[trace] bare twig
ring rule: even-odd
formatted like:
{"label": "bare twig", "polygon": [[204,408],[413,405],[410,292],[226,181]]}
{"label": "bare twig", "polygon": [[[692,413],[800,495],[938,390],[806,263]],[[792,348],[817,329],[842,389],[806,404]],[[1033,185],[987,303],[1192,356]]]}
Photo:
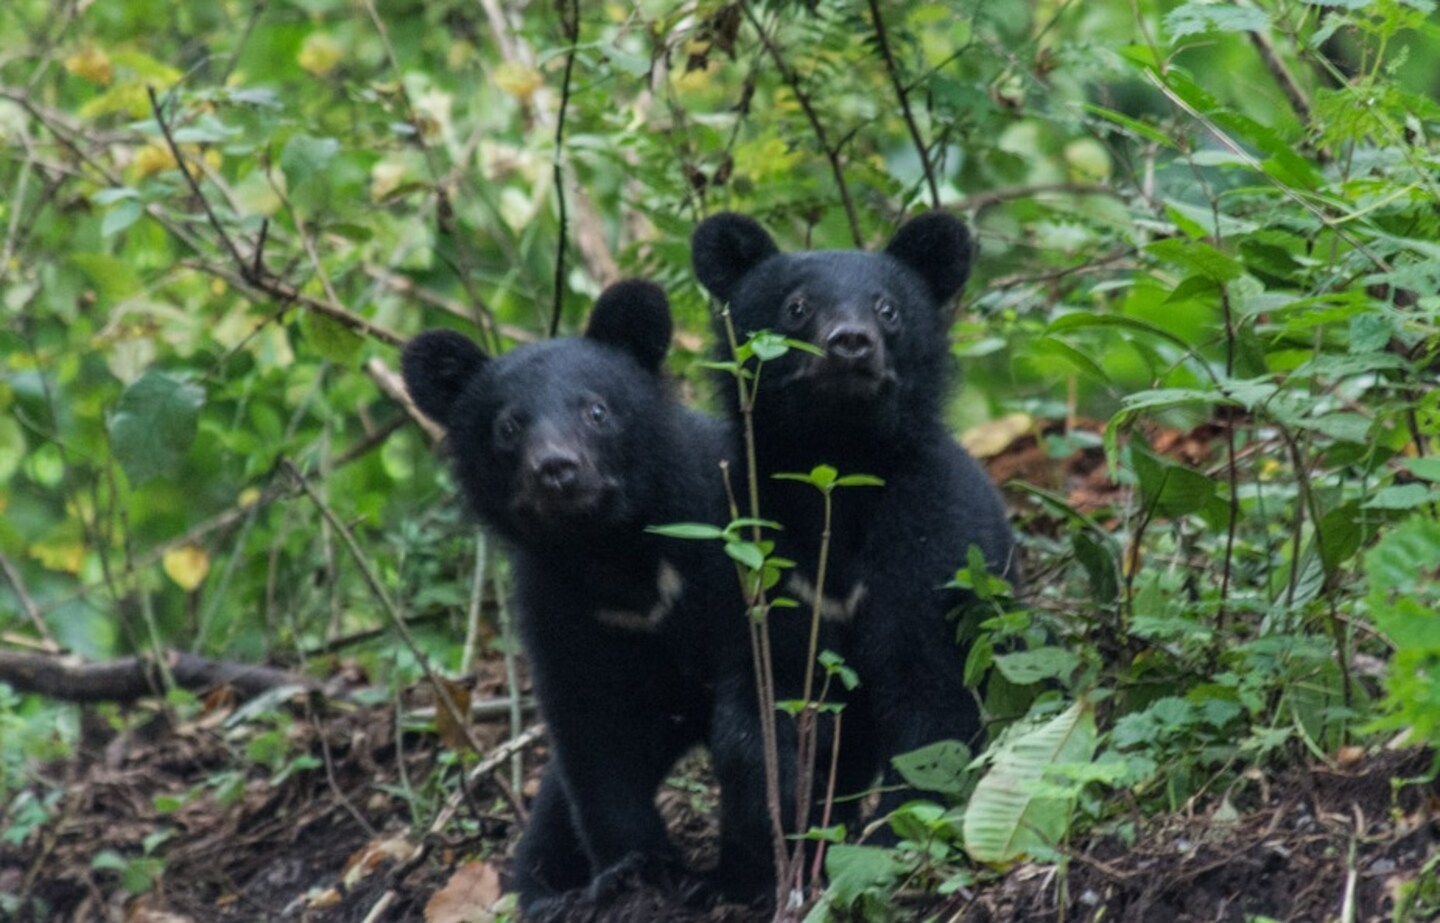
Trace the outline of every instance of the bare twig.
{"label": "bare twig", "polygon": [[446,435],[444,429],[424,415],[414,403],[405,387],[401,376],[392,370],[378,357],[371,357],[364,366],[365,372],[380,389],[403,407],[406,413],[420,426],[432,443],[440,443]]}
{"label": "bare twig", "polygon": [[907,91],[901,80],[889,42],[888,35],[878,0],[867,0],[870,10],[878,43],[888,75],[901,107],[903,117],[920,160],[926,182],[930,191],[932,206],[938,208],[940,204],[940,194],[928,146],[921,135],[910,105]]}
{"label": "bare twig", "polygon": [[26,589],[22,576],[7,556],[0,550],[0,568],[9,583],[16,598],[38,634],[45,649],[57,652],[61,649],[51,634],[37,605]]}
{"label": "bare twig", "polygon": [[204,211],[208,222],[236,265],[248,276],[250,265],[219,220],[199,185],[198,180],[187,165],[185,156],[175,139],[170,126],[165,118],[162,105],[153,86],[147,85],[146,89],[154,117],[180,172]]}
{"label": "bare twig", "polygon": [[557,335],[563,306],[564,274],[568,217],[563,168],[563,149],[564,131],[572,85],[572,77],[579,34],[579,17],[578,0],[569,0],[569,3],[560,7],[562,27],[568,46],[561,86],[560,102],[555,128],[553,160],[553,184],[557,198],[559,227],[557,241],[553,285],[553,302],[549,333],[550,338]]}

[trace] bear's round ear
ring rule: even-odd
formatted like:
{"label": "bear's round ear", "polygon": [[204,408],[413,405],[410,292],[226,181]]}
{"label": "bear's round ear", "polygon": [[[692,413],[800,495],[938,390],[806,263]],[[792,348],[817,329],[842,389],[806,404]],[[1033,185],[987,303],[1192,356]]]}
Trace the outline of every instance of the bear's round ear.
{"label": "bear's round ear", "polygon": [[938,304],[944,304],[960,291],[970,273],[974,252],[974,245],[967,227],[961,220],[942,212],[929,212],[913,219],[902,226],[885,250],[887,254],[897,259],[921,276]]}
{"label": "bear's round ear", "polygon": [[775,242],[764,228],[748,217],[726,211],[707,218],[698,225],[692,236],[692,265],[701,284],[720,301],[729,302],[740,279],[769,257],[779,252]]}
{"label": "bear's round ear", "polygon": [[455,331],[442,329],[423,332],[408,343],[402,355],[402,376],[407,390],[418,408],[435,421],[448,425],[449,414],[468,382],[488,361],[484,353],[469,339]]}
{"label": "bear's round ear", "polygon": [[670,305],[664,291],[656,284],[642,280],[627,280],[611,284],[600,296],[591,314],[585,336],[628,352],[648,371],[659,372],[668,351],[673,330]]}

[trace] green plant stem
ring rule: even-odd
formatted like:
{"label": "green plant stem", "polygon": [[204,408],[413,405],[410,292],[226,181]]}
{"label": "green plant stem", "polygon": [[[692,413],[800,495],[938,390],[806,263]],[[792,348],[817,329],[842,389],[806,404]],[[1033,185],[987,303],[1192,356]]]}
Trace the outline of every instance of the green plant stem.
{"label": "green plant stem", "polygon": [[[776,872],[776,913],[783,914],[786,903],[788,847],[784,832],[779,782],[778,742],[774,693],[773,665],[769,641],[768,608],[762,576],[757,574],[753,591],[748,588],[742,571],[739,575],[747,606],[745,616],[749,627],[761,730],[767,809],[771,821],[773,859]],[[753,539],[757,544],[761,539],[758,465],[753,422],[754,402],[762,364],[758,364],[753,380],[747,385],[742,369],[736,368],[735,376],[739,405],[742,417],[746,460],[746,480]],[[731,357],[738,355],[738,343],[729,304],[721,306],[720,315]],[[726,484],[732,519],[738,518],[738,509],[727,477]]]}

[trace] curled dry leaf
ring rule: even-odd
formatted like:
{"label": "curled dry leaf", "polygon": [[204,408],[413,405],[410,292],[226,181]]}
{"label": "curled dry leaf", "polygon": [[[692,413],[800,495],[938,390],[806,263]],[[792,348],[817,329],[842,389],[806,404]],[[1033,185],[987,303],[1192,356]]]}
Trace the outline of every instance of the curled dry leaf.
{"label": "curled dry leaf", "polygon": [[501,896],[501,884],[498,872],[488,862],[466,862],[458,867],[445,886],[435,893],[427,903],[424,912],[426,923],[487,923],[495,919],[494,906]]}

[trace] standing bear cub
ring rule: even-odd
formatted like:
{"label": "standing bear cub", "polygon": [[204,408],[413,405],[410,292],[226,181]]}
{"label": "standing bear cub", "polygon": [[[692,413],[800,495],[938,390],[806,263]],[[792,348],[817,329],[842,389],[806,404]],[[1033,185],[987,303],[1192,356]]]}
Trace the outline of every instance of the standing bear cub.
{"label": "standing bear cub", "polygon": [[670,310],[663,291],[647,282],[624,282],[601,294],[585,335],[519,347],[499,359],[489,359],[468,339],[450,330],[429,331],[415,338],[404,351],[402,376],[419,409],[444,425],[455,478],[481,521],[508,546],[515,582],[519,629],[552,745],[551,758],[514,859],[511,882],[529,919],[565,918],[579,901],[602,902],[630,879],[669,880],[679,861],[655,804],[657,788],[678,757],[707,738],[711,724],[717,633],[729,623],[705,614],[719,599],[738,599],[734,575],[711,545],[649,535],[646,526],[683,521],[723,521],[725,509],[718,463],[731,446],[723,424],[686,411],[669,397],[659,372],[671,338]]}
{"label": "standing bear cub", "polygon": [[[859,687],[844,696],[837,795],[864,790],[884,771],[887,789],[879,808],[887,813],[912,796],[890,764],[892,757],[942,739],[973,742],[981,732],[977,702],[963,682],[965,649],[957,644],[953,614],[967,599],[965,592],[944,587],[967,564],[968,548],[978,545],[992,574],[1015,576],[1012,535],[1001,500],[983,470],[953,439],[941,420],[950,367],[947,306],[969,275],[973,248],[966,225],[951,216],[931,212],[904,224],[883,252],[825,251],[782,254],[767,231],[748,217],[725,212],[703,221],[693,234],[693,266],[702,285],[728,309],[738,338],[765,329],[813,345],[815,353],[792,349],[760,370],[753,416],[761,516],[781,523],[774,554],[797,562],[781,589],[809,611],[819,592],[824,629],[821,646],[839,652],[858,675]],[[881,478],[884,486],[836,490],[825,586],[815,587],[823,517],[822,495],[810,485],[772,478],[777,473],[809,471],[820,464]],[[805,671],[807,619],[780,608],[771,618],[778,698],[797,693]],[[728,834],[755,844],[751,874],[764,873],[766,833],[758,752],[751,767],[721,770],[721,780],[748,778],[757,795],[732,799],[737,809],[753,806],[747,817],[729,817]],[[782,745],[782,780],[794,776],[794,747]],[[752,733],[750,728],[717,726],[716,741]],[[740,415],[733,383],[724,388],[732,418]],[[854,820],[853,802],[836,805],[840,820]],[[721,345],[729,342],[722,315],[716,315]],[[748,873],[726,869],[732,881]]]}

